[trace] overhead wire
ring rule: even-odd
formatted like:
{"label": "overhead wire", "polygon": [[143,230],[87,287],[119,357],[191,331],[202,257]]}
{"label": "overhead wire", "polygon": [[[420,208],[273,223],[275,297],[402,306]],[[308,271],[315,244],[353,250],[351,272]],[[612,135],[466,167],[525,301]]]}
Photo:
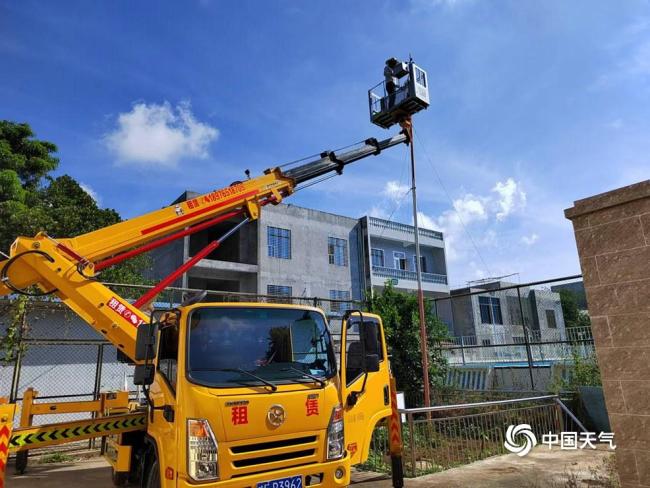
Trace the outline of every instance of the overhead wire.
{"label": "overhead wire", "polygon": [[451,207],[457,215],[464,232],[469,239],[476,253],[487,272],[488,276],[492,276],[492,273],[481,253],[475,241],[466,226],[460,213],[453,204],[453,200],[434,164],[427,151],[425,146],[417,131],[413,130],[420,146],[436,177],[447,198],[451,204]]}
{"label": "overhead wire", "polygon": [[[386,220],[390,221],[396,211],[400,208],[404,198],[410,194],[412,190],[410,187],[399,199],[395,201],[395,205],[393,209]],[[398,183],[398,187],[401,187],[404,175],[405,169],[408,165],[408,151],[407,151],[402,161],[402,170],[400,174],[399,182]],[[382,237],[386,227],[383,227],[379,235],[379,239]]]}

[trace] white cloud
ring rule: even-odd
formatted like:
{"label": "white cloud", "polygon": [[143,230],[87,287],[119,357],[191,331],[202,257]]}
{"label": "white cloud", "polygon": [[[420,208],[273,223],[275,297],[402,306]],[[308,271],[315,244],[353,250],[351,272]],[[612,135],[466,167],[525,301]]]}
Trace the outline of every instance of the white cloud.
{"label": "white cloud", "polygon": [[444,211],[438,217],[431,217],[423,213],[418,214],[422,226],[442,231],[445,237],[447,259],[451,262],[469,258],[477,259],[475,246],[479,247],[479,251],[489,247],[494,248],[500,244],[501,229],[492,228],[504,221],[516,211],[524,208],[526,204],[526,193],[521,189],[521,185],[511,177],[502,182],[498,181],[487,195],[477,195],[466,193],[452,202],[452,208]]}
{"label": "white cloud", "polygon": [[383,194],[391,200],[396,203],[400,202],[406,194],[410,191],[410,187],[399,182],[395,181],[388,181],[384,187]]}
{"label": "white cloud", "polygon": [[100,206],[101,202],[97,192],[88,185],[81,182],[79,184],[82,189],[83,190],[95,201],[98,206]]}
{"label": "white cloud", "polygon": [[512,178],[508,178],[505,183],[497,182],[492,191],[497,193],[499,197],[496,203],[500,209],[496,214],[497,220],[502,221],[510,214],[518,209],[525,207],[526,203],[526,193],[521,189],[521,185],[513,180]]}
{"label": "white cloud", "polygon": [[418,211],[418,227],[431,230],[439,230],[439,228],[432,218],[420,211]]}
{"label": "white cloud", "polygon": [[435,230],[443,231],[446,247],[447,259],[451,261],[459,260],[463,253],[459,250],[463,246],[463,242],[467,242],[467,236],[464,228],[477,221],[485,221],[488,217],[488,211],[485,204],[486,199],[469,194],[465,194],[460,198],[454,200],[452,204],[453,208],[445,211],[435,219],[422,212],[418,212],[418,221],[422,227]]}
{"label": "white cloud", "polygon": [[146,166],[175,167],[179,160],[186,158],[207,158],[209,144],[218,137],[219,133],[217,129],[207,124],[197,121],[192,113],[188,103],[182,103],[173,108],[167,101],[161,104],[136,103],[131,111],[119,114],[116,128],[105,136],[105,144],[116,154],[118,164],[133,163]]}
{"label": "white cloud", "polygon": [[539,239],[539,235],[535,233],[534,233],[529,236],[525,235],[521,237],[521,242],[527,246],[531,246],[536,243]]}
{"label": "white cloud", "polygon": [[384,219],[388,219],[389,216],[387,212],[382,206],[376,205],[370,209],[367,213],[369,216]]}

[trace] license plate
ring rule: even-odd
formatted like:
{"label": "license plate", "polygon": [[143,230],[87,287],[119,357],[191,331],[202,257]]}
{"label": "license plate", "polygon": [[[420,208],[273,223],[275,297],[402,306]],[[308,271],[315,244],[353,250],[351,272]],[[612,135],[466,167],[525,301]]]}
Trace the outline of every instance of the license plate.
{"label": "license plate", "polygon": [[261,482],[257,483],[256,488],[303,488],[302,476],[293,476],[274,480]]}

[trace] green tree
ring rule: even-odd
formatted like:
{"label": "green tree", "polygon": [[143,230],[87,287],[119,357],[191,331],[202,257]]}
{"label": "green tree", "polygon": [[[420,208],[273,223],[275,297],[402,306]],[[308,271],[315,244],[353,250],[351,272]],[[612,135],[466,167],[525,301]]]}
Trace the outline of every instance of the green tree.
{"label": "green tree", "polygon": [[[397,291],[388,281],[381,292],[370,297],[368,310],[381,316],[384,325],[387,344],[390,350],[392,371],[396,378],[398,387],[409,398],[420,400],[424,385],[422,371],[420,345],[420,334],[418,301],[416,295]],[[448,339],[448,330],[445,324],[434,315],[429,302],[425,302],[425,311],[429,357],[429,374],[430,384],[434,392],[442,390],[447,372],[447,361],[443,355],[441,346],[443,342]]]}
{"label": "green tree", "polygon": [[[53,237],[74,237],[121,221],[119,214],[113,209],[100,208],[92,197],[69,175],[54,177],[50,174],[59,166],[59,159],[54,156],[58,148],[52,143],[35,139],[33,131],[28,124],[2,120],[0,124],[0,222],[0,250],[6,252],[17,236],[32,236],[44,230]],[[146,282],[142,276],[142,272],[150,262],[145,256],[107,270],[100,277],[105,281],[141,284]]]}
{"label": "green tree", "polygon": [[586,312],[580,310],[578,303],[578,297],[575,292],[563,288],[560,292],[561,305],[563,313],[566,328],[579,327],[589,327],[591,324],[589,316]]}

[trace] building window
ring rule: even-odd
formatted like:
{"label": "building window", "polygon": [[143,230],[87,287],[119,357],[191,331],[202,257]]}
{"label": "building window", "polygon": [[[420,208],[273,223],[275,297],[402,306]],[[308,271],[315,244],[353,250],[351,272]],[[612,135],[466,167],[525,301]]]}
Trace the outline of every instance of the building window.
{"label": "building window", "polygon": [[267,285],[267,295],[278,297],[281,299],[269,299],[269,301],[273,302],[275,301],[280,302],[287,301],[281,298],[290,298],[292,295],[292,286],[274,285]]}
{"label": "building window", "polygon": [[500,301],[500,298],[479,296],[479,303],[481,319],[481,323],[486,324],[503,324]]}
{"label": "building window", "polygon": [[406,270],[406,257],[404,252],[393,251],[394,264],[394,268],[397,269],[402,270]]}
{"label": "building window", "polygon": [[551,309],[545,310],[546,314],[547,326],[549,328],[557,329],[557,325],[555,311]]}
{"label": "building window", "polygon": [[514,344],[525,344],[525,337],[519,336],[513,336],[513,340]]}
{"label": "building window", "polygon": [[348,266],[347,244],[347,240],[332,237],[328,237],[328,248],[329,264],[333,264],[339,266]]}
{"label": "building window", "polygon": [[[427,270],[426,257],[421,255],[420,258],[422,266],[421,271],[424,273],[428,272]],[[415,254],[413,257],[413,270],[417,272],[417,268],[416,265],[417,261],[416,256]]]}
{"label": "building window", "polygon": [[[342,313],[351,308],[349,302],[334,301],[331,304],[330,309],[332,313]],[[341,290],[329,290],[329,296],[331,300],[350,300],[350,292]]]}
{"label": "building window", "polygon": [[482,345],[485,346],[491,346],[491,340],[489,339],[482,339]]}
{"label": "building window", "polygon": [[268,253],[269,257],[273,257],[285,259],[291,259],[291,232],[289,229],[285,229],[268,226],[267,229],[267,233]]}
{"label": "building window", "polygon": [[385,267],[384,255],[384,251],[381,249],[377,249],[373,248],[372,250],[371,248],[371,261],[373,266]]}

